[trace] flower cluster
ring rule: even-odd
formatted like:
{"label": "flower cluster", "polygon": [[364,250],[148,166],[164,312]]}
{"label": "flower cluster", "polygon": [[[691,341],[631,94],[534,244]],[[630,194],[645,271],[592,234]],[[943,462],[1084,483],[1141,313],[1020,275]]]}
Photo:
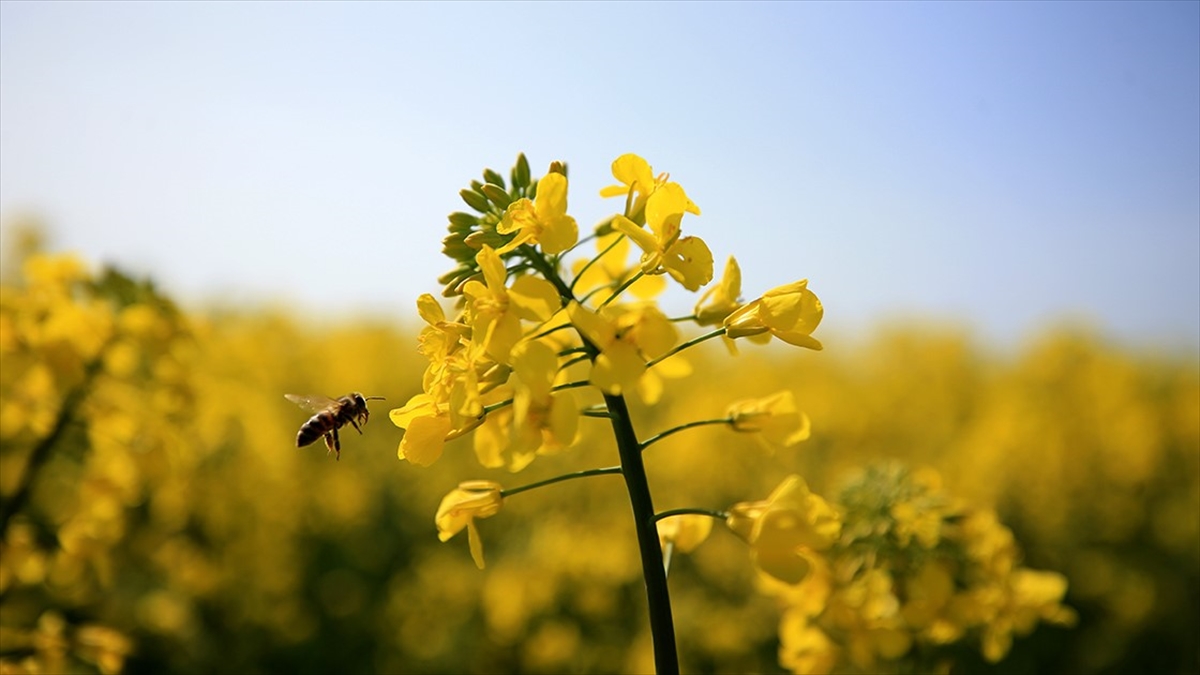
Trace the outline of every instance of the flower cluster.
{"label": "flower cluster", "polygon": [[[460,195],[476,213],[452,213],[444,250],[459,266],[443,278],[446,296],[459,299],[453,320],[432,295],[423,295],[417,308],[426,325],[419,336],[419,351],[428,361],[421,392],[389,416],[405,432],[398,450],[399,458],[426,467],[442,456],[445,443],[473,431],[475,453],[482,466],[520,471],[537,456],[555,453],[574,444],[582,408],[572,389],[589,385],[605,396],[632,395],[653,404],[662,393],[662,379],[686,376],[690,367],[681,355],[677,326],[650,299],[664,289],[659,279],[670,278],[692,292],[713,280],[713,256],[702,238],[683,234],[683,217],[701,213],[684,189],[665,174],[655,175],[644,158],[627,153],[613,162],[613,176],[620,183],[600,190],[602,196],[624,198],[624,210],[604,220],[595,230],[596,254],[573,265],[569,276],[561,257],[580,245],[578,224],[568,212],[566,165],[554,162],[546,175],[534,181],[523,154],[511,172],[511,185],[490,169]],[[692,320],[698,325],[722,325],[711,337],[778,337],[793,344],[820,350],[820,343],[809,335],[821,320],[821,305],[804,281],[787,284],[743,305],[737,264],[731,257],[723,280],[700,300]],[[807,438],[807,420],[786,394],[761,409],[737,408],[725,419],[735,430],[755,432],[786,446]],[[634,247],[641,252],[634,262],[628,258]]]}
{"label": "flower cluster", "polygon": [[128,636],[106,625],[83,621],[115,582],[115,551],[132,525],[131,507],[148,503],[147,481],[179,458],[174,436],[182,407],[192,392],[184,370],[178,366],[189,330],[174,308],[147,283],[137,282],[111,269],[96,275],[74,256],[35,253],[25,260],[22,283],[2,286],[0,298],[0,461],[5,479],[0,507],[0,597],[17,600],[4,606],[6,643],[0,671],[64,672],[88,663],[103,673],[118,673],[133,648]]}
{"label": "flower cluster", "polygon": [[795,673],[829,673],[840,663],[871,672],[939,669],[949,663],[949,652],[937,649],[974,635],[986,660],[997,663],[1009,651],[1013,636],[1029,633],[1039,621],[1070,626],[1075,620],[1075,612],[1061,604],[1068,584],[1061,574],[1023,568],[1011,531],[999,523],[992,511],[969,509],[951,501],[941,489],[940,477],[931,470],[911,472],[895,464],[868,467],[842,491],[837,512],[791,477],[766,502],[738,505],[730,510],[729,526],[749,541],[767,589],[786,603],[780,627],[780,663]]}
{"label": "flower cluster", "polygon": [[[780,663],[795,672],[827,672],[846,664],[858,670],[931,666],[938,647],[976,636],[987,659],[997,661],[1007,653],[1013,635],[1026,633],[1039,622],[1070,623],[1074,614],[1061,604],[1067,586],[1063,576],[1021,568],[1012,535],[989,512],[969,511],[947,500],[934,473],[912,473],[893,467],[869,470],[833,503],[813,492],[799,475],[790,476],[764,500],[741,502],[721,511],[690,507],[655,513],[641,453],[669,436],[709,424],[752,436],[769,449],[786,448],[810,438],[811,424],[790,390],[729,404],[723,416],[688,421],[641,440],[633,426],[627,398],[653,406],[663,395],[664,380],[687,376],[692,367],[679,353],[718,336],[731,348],[741,339],[823,349],[813,333],[823,319],[823,306],[804,279],[780,285],[747,302],[741,296],[741,268],[731,255],[720,279],[701,295],[689,317],[668,317],[653,300],[672,282],[693,293],[713,282],[713,254],[701,238],[684,232],[685,219],[701,213],[684,188],[631,153],[612,162],[615,184],[600,191],[602,196],[623,198],[624,209],[603,219],[593,232],[595,254],[569,264],[563,259],[583,245],[576,219],[568,213],[566,165],[554,162],[544,177],[533,181],[523,155],[511,173],[511,186],[492,170],[460,195],[476,214],[452,213],[444,250],[458,266],[442,278],[444,294],[457,302],[452,320],[432,296],[422,296],[417,307],[425,322],[418,348],[427,361],[422,391],[390,415],[405,432],[398,450],[400,458],[425,467],[441,458],[446,442],[473,432],[474,451],[482,466],[520,472],[538,456],[556,454],[577,444],[583,418],[602,418],[611,423],[619,461],[616,466],[578,471],[507,490],[495,481],[465,481],[443,498],[435,519],[440,539],[446,542],[465,529],[472,558],[483,569],[483,540],[476,521],[497,515],[508,496],[561,481],[606,474],[624,474],[633,511],[650,610],[656,668],[661,672],[677,671],[666,578],[673,554],[695,552],[719,519],[745,543],[764,587],[783,598]],[[678,325],[689,322],[712,330],[682,342]]]}

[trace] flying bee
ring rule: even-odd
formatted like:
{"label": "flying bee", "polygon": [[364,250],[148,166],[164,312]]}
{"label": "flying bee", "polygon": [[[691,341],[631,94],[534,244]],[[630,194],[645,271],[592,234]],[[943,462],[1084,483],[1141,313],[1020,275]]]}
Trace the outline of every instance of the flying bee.
{"label": "flying bee", "polygon": [[297,447],[307,446],[323,436],[328,450],[335,453],[335,459],[340,459],[340,442],[338,430],[346,424],[350,424],[361,434],[361,425],[365,425],[369,419],[368,400],[384,400],[381,396],[364,396],[356,391],[335,400],[321,395],[303,395],[285,394],[285,398],[315,414],[304,423],[299,430],[296,441]]}

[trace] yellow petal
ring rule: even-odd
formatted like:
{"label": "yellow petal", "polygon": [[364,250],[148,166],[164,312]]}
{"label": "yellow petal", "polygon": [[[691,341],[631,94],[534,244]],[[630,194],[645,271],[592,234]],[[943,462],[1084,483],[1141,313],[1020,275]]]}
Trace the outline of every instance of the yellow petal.
{"label": "yellow petal", "polygon": [[403,459],[419,466],[430,466],[439,459],[442,453],[446,436],[452,427],[449,418],[445,416],[428,416],[414,419],[409,424],[399,447],[398,456]]}
{"label": "yellow petal", "polygon": [[516,279],[508,293],[511,308],[515,311],[520,318],[533,321],[544,321],[550,318],[561,306],[561,298],[554,286],[544,279],[530,275],[525,275]]}
{"label": "yellow petal", "polygon": [[486,332],[483,339],[487,354],[500,363],[509,363],[511,349],[522,337],[520,321],[516,315],[511,312],[507,312],[486,323]]}
{"label": "yellow petal", "polygon": [[594,345],[603,350],[615,340],[616,330],[612,323],[595,313],[584,308],[573,300],[568,305],[568,313],[571,323]]}
{"label": "yellow petal", "polygon": [[403,408],[392,409],[389,413],[390,420],[399,428],[406,429],[414,419],[435,414],[435,409],[432,396],[423,393],[412,396]]}
{"label": "yellow petal", "polygon": [[501,234],[510,234],[517,231],[535,227],[537,219],[534,203],[526,197],[510,203],[506,209],[501,221],[496,227],[497,232]]}
{"label": "yellow petal", "polygon": [[652,168],[645,159],[635,153],[626,153],[614,160],[611,167],[613,176],[627,186],[631,186],[635,183],[641,183],[644,189],[648,190],[654,183]]}
{"label": "yellow petal", "polygon": [[694,550],[705,541],[711,532],[714,520],[709,516],[697,514],[685,514],[662,519],[657,522],[660,543],[664,544],[668,541],[673,542],[680,553],[689,553]]}
{"label": "yellow petal", "polygon": [[615,229],[628,236],[640,248],[647,253],[655,253],[659,252],[660,248],[658,239],[650,232],[634,223],[634,222],[623,216],[616,216],[613,221],[612,224]]}
{"label": "yellow petal", "polygon": [[616,341],[597,357],[590,378],[591,383],[606,393],[615,395],[627,390],[632,390],[646,369],[644,363],[635,346],[621,341]]}
{"label": "yellow petal", "polygon": [[578,227],[574,218],[568,215],[562,215],[544,221],[542,231],[538,239],[538,243],[544,252],[551,255],[560,253],[574,246],[578,239]]}
{"label": "yellow petal", "polygon": [[472,520],[467,525],[470,552],[473,560],[479,570],[483,570],[485,566],[482,543],[476,527]]}
{"label": "yellow petal", "polygon": [[524,341],[512,350],[511,359],[513,371],[520,380],[522,385],[530,391],[534,399],[541,400],[549,397],[557,371],[557,357],[554,350],[544,343],[533,341]]}
{"label": "yellow petal", "polygon": [[690,201],[682,188],[678,183],[671,182],[660,186],[650,195],[646,205],[646,220],[647,224],[663,244],[670,244],[678,232],[679,224],[683,214],[687,211]]}
{"label": "yellow petal", "polygon": [[493,293],[504,293],[507,272],[503,261],[498,253],[489,246],[485,245],[476,255],[476,261],[486,280],[488,289]]}
{"label": "yellow petal", "polygon": [[685,237],[675,242],[665,253],[662,264],[667,269],[668,273],[690,291],[695,291],[712,280],[713,272],[713,256],[704,241],[697,237]]}
{"label": "yellow petal", "polygon": [[431,325],[435,325],[441,322],[445,321],[445,315],[441,306],[431,294],[426,293],[421,295],[418,299],[417,304],[419,314],[425,322]]}

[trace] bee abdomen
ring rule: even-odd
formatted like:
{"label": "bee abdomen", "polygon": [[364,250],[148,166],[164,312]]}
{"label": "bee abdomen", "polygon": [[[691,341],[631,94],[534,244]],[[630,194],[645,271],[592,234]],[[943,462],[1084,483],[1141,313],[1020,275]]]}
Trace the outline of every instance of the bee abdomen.
{"label": "bee abdomen", "polygon": [[323,436],[335,427],[337,423],[335,415],[329,411],[323,411],[314,415],[306,422],[301,427],[297,435],[297,447],[304,447],[314,442]]}

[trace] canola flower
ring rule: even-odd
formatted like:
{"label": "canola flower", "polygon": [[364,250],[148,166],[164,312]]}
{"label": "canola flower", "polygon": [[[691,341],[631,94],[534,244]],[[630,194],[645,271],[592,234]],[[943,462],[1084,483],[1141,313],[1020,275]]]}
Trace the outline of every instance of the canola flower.
{"label": "canola flower", "polygon": [[[443,277],[445,295],[459,299],[452,322],[425,297],[417,309],[428,325],[422,332],[420,351],[428,360],[421,393],[390,414],[394,423],[405,430],[397,455],[423,467],[440,459],[447,441],[475,430],[475,453],[484,466],[520,471],[537,457],[570,450],[582,416],[609,420],[633,510],[648,599],[656,666],[660,672],[677,672],[678,662],[662,549],[688,551],[701,540],[690,520],[655,526],[655,513],[641,453],[658,439],[702,425],[718,423],[786,447],[807,438],[809,423],[788,394],[736,404],[724,418],[689,423],[642,441],[633,427],[626,397],[653,404],[664,395],[663,378],[684,377],[691,369],[678,353],[716,335],[747,336],[769,331],[791,343],[819,350],[821,344],[809,335],[820,321],[820,305],[803,281],[750,303],[751,315],[739,303],[740,273],[732,257],[715,294],[704,295],[692,320],[699,325],[724,324],[719,330],[681,344],[677,327],[651,300],[662,287],[633,287],[646,278],[668,277],[688,291],[695,292],[713,279],[713,257],[703,238],[683,232],[684,215],[701,213],[682,187],[664,174],[655,176],[645,159],[629,153],[614,161],[612,171],[619,184],[602,189],[601,196],[625,196],[624,210],[606,219],[596,231],[598,254],[570,267],[561,258],[577,246],[578,226],[567,210],[569,181],[565,164],[554,162],[545,176],[534,181],[522,155],[507,185],[496,172],[484,171],[486,181],[459,193],[478,215],[452,214],[444,250],[459,266]],[[462,487],[447,495],[437,517],[442,540],[467,527],[473,559],[483,567],[482,540],[472,517],[492,515],[502,500],[531,486],[506,492],[496,488],[469,498]],[[601,401],[583,408],[571,389],[590,389]],[[628,263],[629,241],[642,252],[636,263]],[[466,520],[445,521],[452,514],[466,514]],[[586,470],[563,479],[596,475]]]}
{"label": "canola flower", "polygon": [[[443,455],[445,442],[474,430],[476,455],[483,466],[522,471],[539,456],[569,454],[584,417],[609,421],[619,464],[574,472],[507,490],[488,480],[463,483],[444,497],[435,519],[442,542],[466,528],[472,558],[482,570],[484,538],[475,521],[496,515],[508,497],[564,481],[614,473],[623,476],[634,515],[653,644],[654,666],[661,674],[679,670],[666,576],[675,553],[692,553],[708,538],[717,519],[748,545],[750,561],[768,587],[789,600],[780,629],[780,663],[796,672],[828,672],[843,662],[864,670],[903,660],[916,643],[947,644],[975,630],[988,660],[1002,658],[1014,633],[1027,632],[1038,620],[1068,622],[1071,612],[1060,605],[1065,587],[1060,576],[1018,569],[1003,545],[985,544],[1006,532],[951,511],[935,486],[894,472],[836,504],[812,492],[802,477],[790,475],[765,500],[740,502],[723,511],[691,506],[656,513],[641,454],[665,438],[710,425],[751,435],[769,449],[790,448],[811,437],[811,423],[789,390],[731,403],[723,416],[684,422],[642,440],[633,425],[628,399],[651,405],[663,399],[665,385],[655,372],[685,376],[691,369],[679,354],[709,339],[770,341],[821,351],[823,344],[812,335],[823,318],[823,306],[804,278],[772,289],[744,303],[740,267],[731,255],[720,280],[700,297],[691,316],[669,319],[653,301],[663,288],[643,281],[663,276],[694,293],[713,280],[713,255],[701,237],[683,233],[684,216],[701,214],[682,187],[631,153],[612,163],[617,184],[601,190],[601,196],[624,196],[624,210],[603,220],[594,233],[597,254],[568,266],[562,259],[579,244],[576,220],[567,213],[567,165],[556,162],[542,179],[534,181],[522,156],[507,187],[494,171],[461,195],[479,215],[452,214],[445,250],[460,266],[443,277],[446,296],[458,299],[452,322],[426,297],[417,308],[426,322],[419,351],[428,359],[423,391],[391,415],[404,432],[398,456],[418,465],[429,465]],[[677,322],[719,327],[681,342]],[[904,554],[892,565],[893,549],[930,551],[928,560]],[[865,513],[855,500],[866,495],[864,504],[886,507],[882,514]],[[961,568],[974,550],[984,557],[973,567]],[[863,518],[887,518],[884,528]],[[988,533],[984,539],[961,538],[969,533]],[[635,262],[627,258],[634,246],[641,254]]]}
{"label": "canola flower", "polygon": [[[866,358],[912,366],[920,380],[859,379],[826,365],[839,349],[812,364],[789,362],[779,351],[752,353],[720,377],[722,397],[687,376],[725,359],[696,358],[687,352],[717,336],[728,344],[815,335],[804,293],[763,294],[756,310],[727,328],[725,320],[749,304],[743,297],[736,261],[700,292],[692,317],[665,317],[653,301],[683,285],[666,267],[643,270],[646,251],[611,223],[625,216],[651,235],[645,206],[670,179],[649,173],[618,186],[626,208],[555,254],[541,249],[543,231],[502,225],[517,199],[531,200],[540,181],[510,182],[502,198],[494,172],[463,199],[486,208],[467,218],[453,215],[445,249],[455,254],[445,307],[431,295],[417,301],[425,326],[412,353],[395,348],[408,335],[356,326],[315,337],[284,317],[265,313],[183,321],[138,288],[53,257],[27,267],[31,279],[20,289],[5,286],[0,314],[4,506],[7,509],[27,453],[56,429],[72,390],[75,409],[0,544],[4,670],[118,672],[131,657],[162,670],[226,670],[263,661],[288,664],[295,645],[331,639],[327,629],[385,635],[368,658],[375,668],[646,671],[655,667],[636,627],[647,623],[611,601],[672,574],[670,593],[651,601],[659,657],[665,658],[663,597],[683,607],[670,627],[684,638],[687,670],[767,670],[759,657],[775,628],[779,664],[792,671],[944,672],[965,645],[986,660],[1002,659],[1040,624],[1070,624],[1069,592],[1122,610],[1122,627],[1155,626],[1146,598],[1166,597],[1171,571],[1149,581],[1095,543],[1084,549],[1082,530],[1119,542],[1141,512],[1147,535],[1187,552],[1187,518],[1169,518],[1193,503],[1169,488],[1152,511],[1128,499],[1180,458],[1159,448],[1154,437],[1188,445],[1196,401],[1185,374],[1150,375],[1112,352],[1063,340],[1030,352],[1006,379],[969,391],[953,389],[971,368],[953,367],[953,378],[919,369],[945,356],[944,344],[925,339],[884,343]],[[405,428],[401,458],[456,477],[449,487],[425,474],[412,481],[384,481],[384,465],[363,454],[333,472],[293,449],[269,399],[298,381],[335,381],[377,390],[423,371],[420,394],[392,414]],[[1025,568],[1014,534],[989,510],[952,498],[937,473],[876,471],[863,489],[825,493],[821,453],[834,453],[843,465],[866,465],[873,443],[889,443],[888,455],[943,451],[942,473],[956,494],[993,504],[997,490],[1009,489],[1023,530],[1043,538],[1040,566],[1071,573]],[[630,506],[613,502],[616,480],[637,482],[637,454],[656,464],[644,478],[648,537],[625,542]],[[516,472],[568,472],[502,489],[511,479],[457,483],[466,462]],[[1098,449],[1068,466],[1039,451],[1038,438]],[[210,655],[196,645],[226,642],[251,631],[263,640],[245,654]],[[1160,407],[1097,381],[1142,379]],[[1077,411],[1080,430],[1099,424],[1099,447],[1053,423]],[[570,298],[602,324],[588,337],[572,320]],[[743,606],[750,575],[779,601]],[[601,369],[603,351],[632,353],[628,368]],[[1081,493],[1082,471],[1111,501],[1070,498]],[[702,233],[697,211],[684,209],[681,238]],[[972,417],[936,398],[948,391],[980,411]],[[1045,562],[1046,551],[1073,551],[1062,567]],[[545,280],[555,295],[524,291],[530,280]],[[1061,396],[1085,397],[1094,407],[1059,404]],[[421,518],[373,517],[382,507]],[[985,481],[960,467],[987,466]]]}

